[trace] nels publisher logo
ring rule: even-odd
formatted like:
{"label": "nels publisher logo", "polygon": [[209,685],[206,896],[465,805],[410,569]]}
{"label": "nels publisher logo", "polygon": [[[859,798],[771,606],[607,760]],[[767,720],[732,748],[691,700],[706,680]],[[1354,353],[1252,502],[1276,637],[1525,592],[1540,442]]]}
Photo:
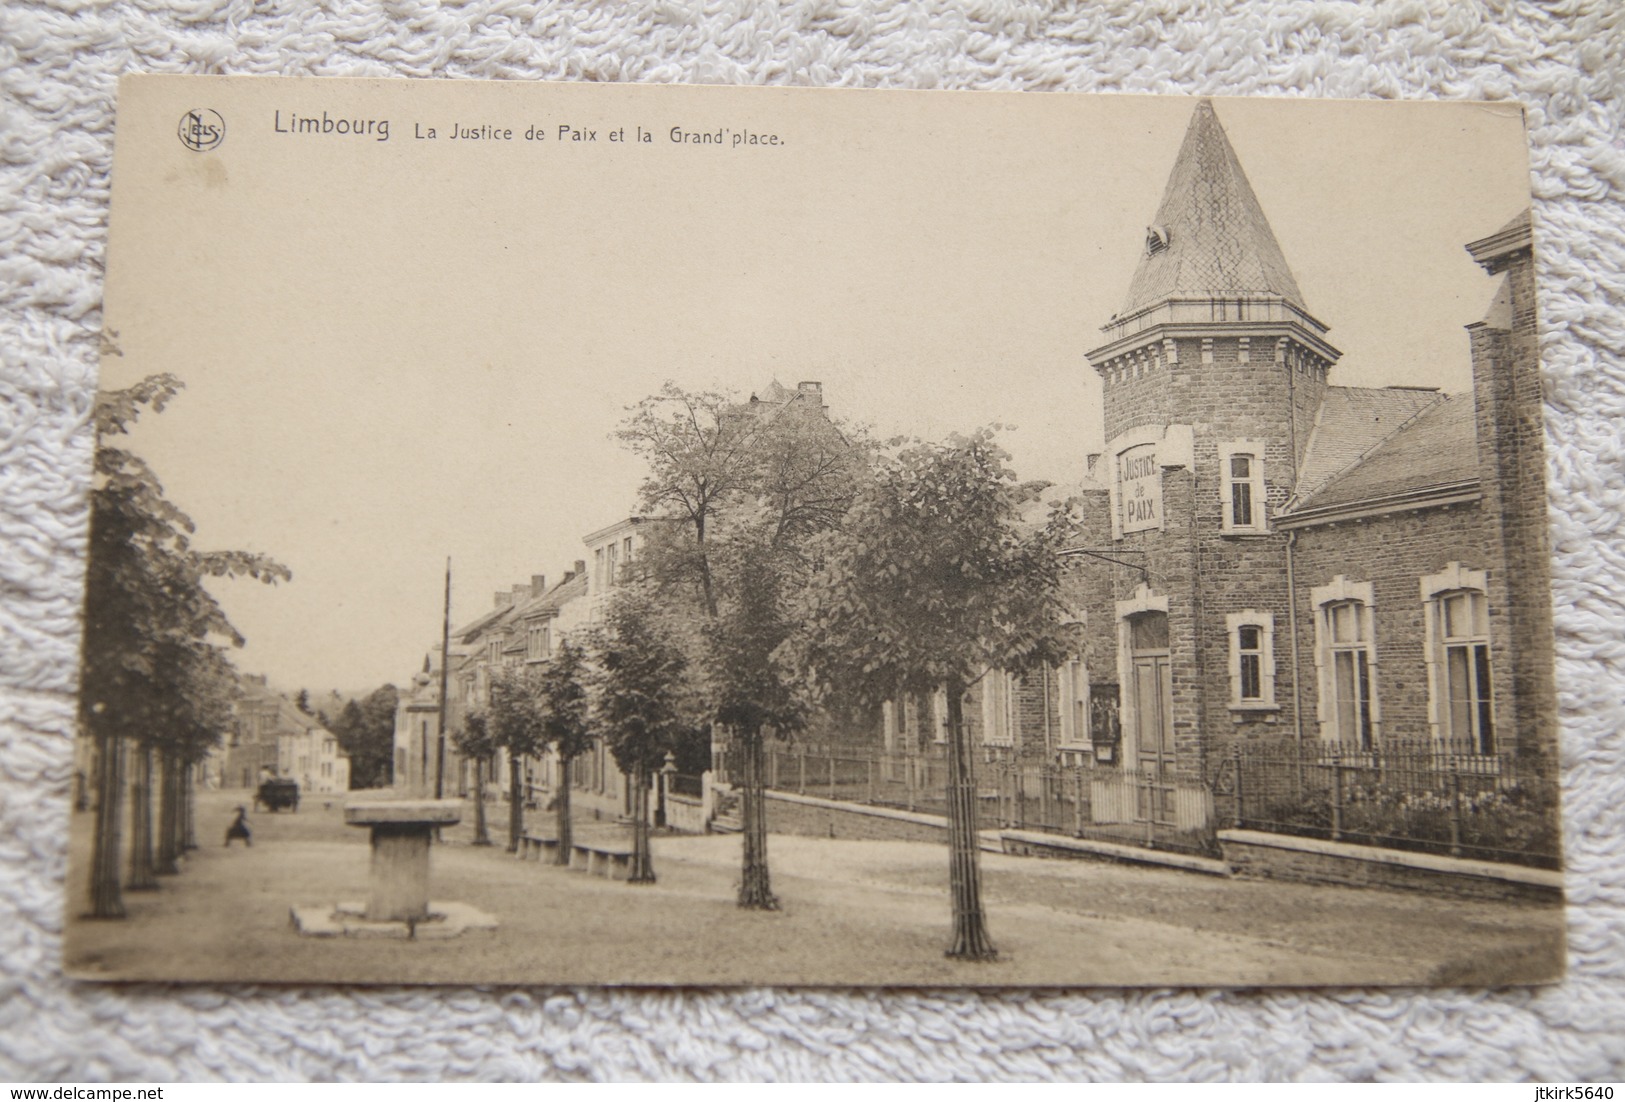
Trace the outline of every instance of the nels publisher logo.
{"label": "nels publisher logo", "polygon": [[179,139],[187,148],[197,152],[205,152],[214,149],[223,141],[225,134],[225,124],[223,118],[216,112],[210,109],[192,109],[183,114],[177,129]]}

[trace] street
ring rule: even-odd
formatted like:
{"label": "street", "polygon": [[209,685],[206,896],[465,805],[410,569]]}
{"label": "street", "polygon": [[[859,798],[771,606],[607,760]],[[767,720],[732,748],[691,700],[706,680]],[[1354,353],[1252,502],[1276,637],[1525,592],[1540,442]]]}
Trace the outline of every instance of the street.
{"label": "street", "polygon": [[[222,847],[224,829],[247,792],[200,792],[197,819],[200,848],[156,893],[125,893],[128,919],[84,922],[85,883],[69,883],[66,971],[82,978],[283,982],[806,984],[841,986],[868,984],[1034,986],[1081,975],[1094,985],[1208,985],[1485,982],[1484,978],[1547,975],[1562,953],[1562,908],[1556,904],[1456,900],[1418,893],[1238,880],[1154,868],[983,854],[984,900],[999,961],[977,965],[944,959],[950,919],[945,848],[924,843],[771,836],[769,855],[781,912],[745,912],[733,905],[741,839],[735,835],[657,837],[653,842],[657,884],[635,886],[531,861],[522,863],[504,851],[506,807],[490,808],[492,848],[469,846],[471,811],[433,852],[432,898],[468,902],[499,917],[500,929],[445,941],[302,939],[289,926],[289,906],[365,898],[369,856],[366,832],[342,823],[342,798],[309,797],[296,813],[251,814],[255,845]],[[73,817],[74,869],[87,869],[92,815]],[[615,830],[588,820],[583,831]]]}

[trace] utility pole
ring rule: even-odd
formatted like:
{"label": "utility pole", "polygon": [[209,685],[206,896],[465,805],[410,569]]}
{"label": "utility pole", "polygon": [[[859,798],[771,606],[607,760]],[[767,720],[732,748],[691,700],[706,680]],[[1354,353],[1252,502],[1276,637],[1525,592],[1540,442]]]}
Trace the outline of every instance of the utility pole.
{"label": "utility pole", "polygon": [[434,795],[436,799],[442,799],[444,794],[444,776],[446,732],[448,713],[449,651],[449,623],[451,583],[451,561],[448,555],[446,565],[440,683],[439,690],[439,710],[437,752]]}

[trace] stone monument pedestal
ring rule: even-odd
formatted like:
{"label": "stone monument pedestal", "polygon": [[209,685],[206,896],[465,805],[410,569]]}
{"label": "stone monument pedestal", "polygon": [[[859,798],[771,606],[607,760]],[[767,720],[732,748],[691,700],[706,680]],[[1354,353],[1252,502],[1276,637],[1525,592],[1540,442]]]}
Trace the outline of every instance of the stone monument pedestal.
{"label": "stone monument pedestal", "polygon": [[365,904],[353,903],[311,907],[297,906],[291,910],[292,923],[302,936],[428,938],[454,937],[467,930],[494,930],[496,919],[465,904],[429,901],[430,850],[436,828],[460,822],[461,801],[419,799],[415,800],[360,801],[345,806],[345,823],[371,829],[370,894]]}
{"label": "stone monument pedestal", "polygon": [[370,827],[371,836],[370,892],[365,917],[368,921],[414,923],[428,919],[430,850],[435,827],[453,825],[460,821],[461,802],[453,800],[395,800],[383,802],[359,802],[345,806],[345,822],[350,825]]}

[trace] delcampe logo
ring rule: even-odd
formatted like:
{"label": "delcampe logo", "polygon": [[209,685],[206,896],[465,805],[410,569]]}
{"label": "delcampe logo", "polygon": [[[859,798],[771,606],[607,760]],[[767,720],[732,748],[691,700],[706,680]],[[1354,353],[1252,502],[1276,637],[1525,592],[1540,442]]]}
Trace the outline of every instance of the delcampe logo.
{"label": "delcampe logo", "polygon": [[186,112],[181,118],[177,131],[180,140],[188,148],[196,152],[205,152],[214,149],[223,141],[225,134],[225,124],[222,116],[212,109],[194,109]]}

